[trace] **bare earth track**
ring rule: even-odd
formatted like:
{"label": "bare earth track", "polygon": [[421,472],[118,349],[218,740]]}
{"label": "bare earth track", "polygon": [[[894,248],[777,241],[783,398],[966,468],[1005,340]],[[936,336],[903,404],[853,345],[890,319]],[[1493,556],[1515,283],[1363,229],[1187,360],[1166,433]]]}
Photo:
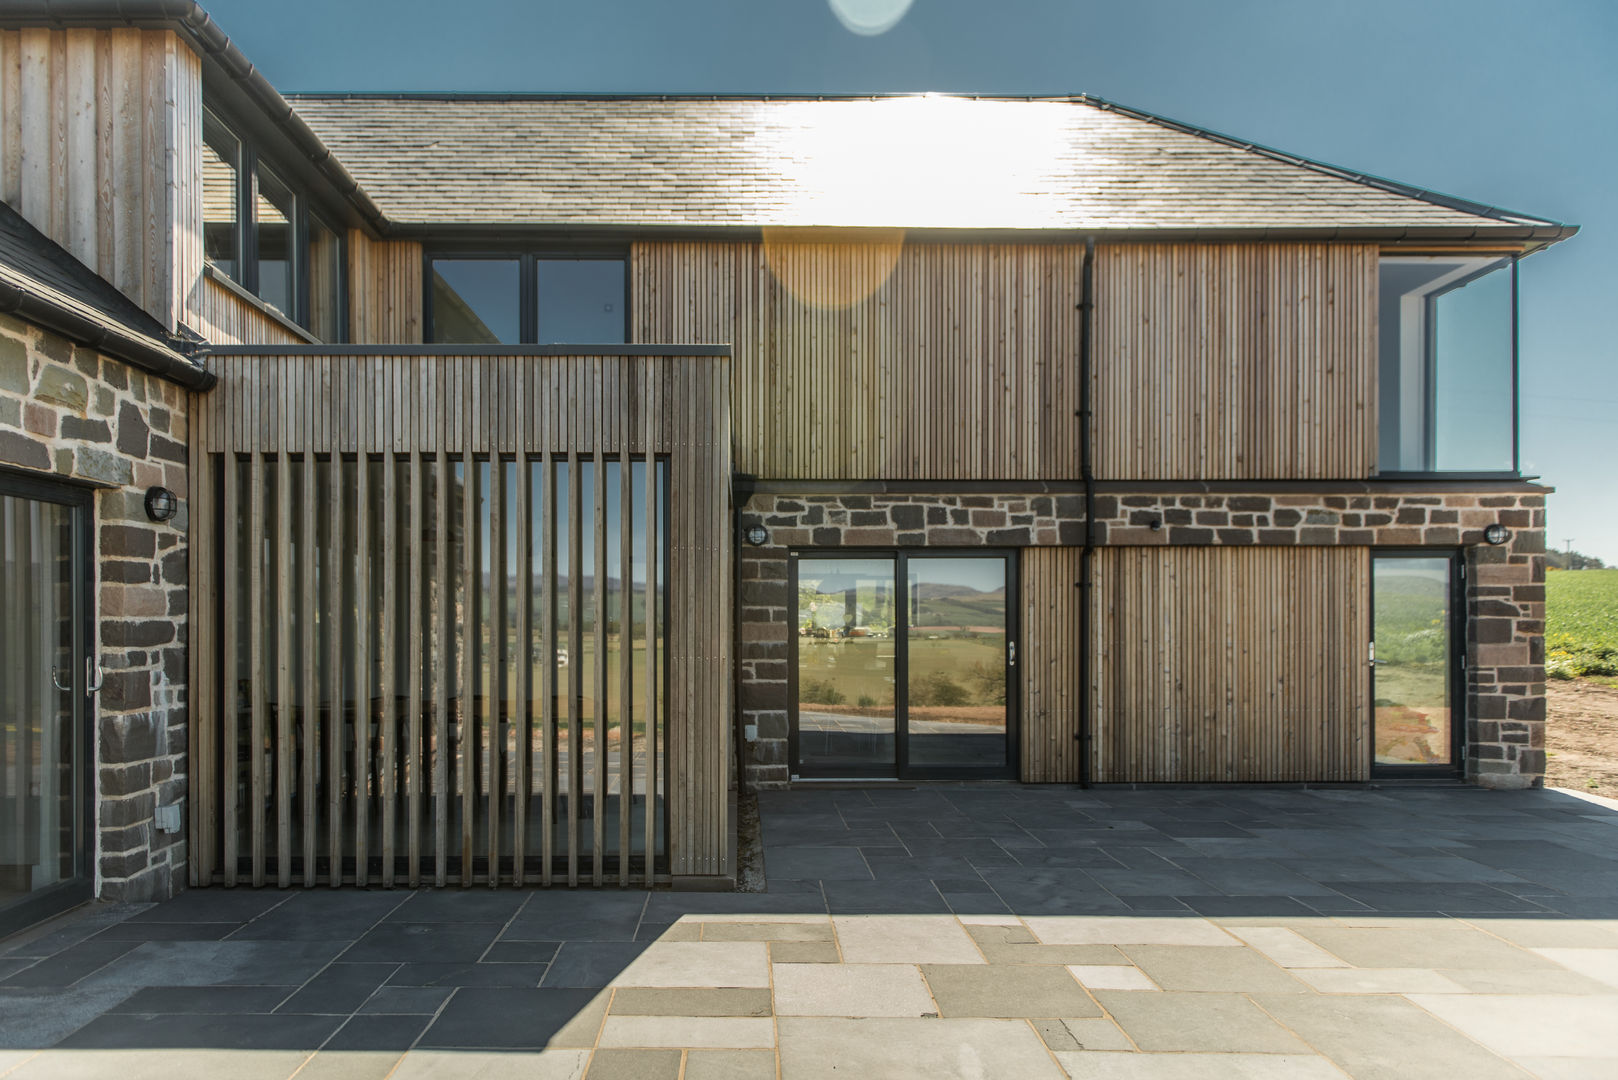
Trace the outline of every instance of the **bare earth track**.
{"label": "bare earth track", "polygon": [[1570,681],[1553,681],[1547,684],[1548,708],[1547,740],[1548,758],[1546,785],[1588,792],[1618,799],[1618,688],[1587,679]]}

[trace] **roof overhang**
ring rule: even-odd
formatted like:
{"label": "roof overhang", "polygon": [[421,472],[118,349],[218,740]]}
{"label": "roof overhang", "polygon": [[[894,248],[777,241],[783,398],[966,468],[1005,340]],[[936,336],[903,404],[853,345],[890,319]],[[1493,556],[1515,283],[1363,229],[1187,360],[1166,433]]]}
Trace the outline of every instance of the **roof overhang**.
{"label": "roof overhang", "polygon": [[194,391],[207,391],[215,385],[217,376],[168,344],[132,330],[93,307],[0,262],[0,312],[18,316],[81,345],[88,346],[149,373]]}

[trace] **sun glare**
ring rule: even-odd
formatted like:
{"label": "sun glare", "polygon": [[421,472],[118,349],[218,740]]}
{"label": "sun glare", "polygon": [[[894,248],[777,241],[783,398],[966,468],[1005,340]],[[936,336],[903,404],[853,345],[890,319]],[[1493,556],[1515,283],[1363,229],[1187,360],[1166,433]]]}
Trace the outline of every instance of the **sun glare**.
{"label": "sun glare", "polygon": [[914,0],[828,0],[828,6],[847,30],[862,36],[875,36],[885,33],[900,22],[913,4]]}

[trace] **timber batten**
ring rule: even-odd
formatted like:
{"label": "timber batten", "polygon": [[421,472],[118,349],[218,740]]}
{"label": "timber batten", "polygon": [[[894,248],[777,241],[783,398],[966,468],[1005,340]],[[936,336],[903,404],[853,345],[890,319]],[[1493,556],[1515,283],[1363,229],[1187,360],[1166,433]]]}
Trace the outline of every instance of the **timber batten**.
{"label": "timber batten", "polygon": [[[654,878],[728,875],[729,368],[726,357],[381,355],[335,359],[310,351],[278,356],[261,352],[213,355],[221,392],[193,400],[194,457],[211,486],[193,538],[193,566],[222,565],[225,583],[248,571],[244,590],[227,589],[223,605],[196,604],[197,692],[192,738],[201,783],[193,795],[199,820],[224,819],[220,849],[198,853],[198,882],[397,883],[648,882]],[[712,597],[716,603],[668,603],[668,597]],[[553,607],[568,596],[562,627]],[[568,872],[553,880],[552,855]]]}
{"label": "timber batten", "polygon": [[1098,548],[1093,603],[1093,778],[1099,782],[1363,781],[1369,776],[1369,711],[1366,645],[1369,623],[1369,549],[1352,547],[1248,548],[1191,547],[1133,548]]}

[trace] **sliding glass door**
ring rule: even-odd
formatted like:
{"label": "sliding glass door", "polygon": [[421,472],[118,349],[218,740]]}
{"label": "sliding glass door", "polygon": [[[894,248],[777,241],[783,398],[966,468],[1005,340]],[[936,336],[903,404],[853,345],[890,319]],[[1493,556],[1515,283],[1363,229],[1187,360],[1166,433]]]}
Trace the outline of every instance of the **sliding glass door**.
{"label": "sliding glass door", "polygon": [[87,855],[88,783],[87,769],[89,696],[87,593],[88,493],[0,475],[0,937],[91,897]]}
{"label": "sliding glass door", "polygon": [[797,775],[827,777],[984,777],[1012,775],[1016,763],[1012,749],[1016,645],[1013,626],[1013,557],[1009,554],[899,553],[794,557],[797,604],[795,629],[793,763]]}

